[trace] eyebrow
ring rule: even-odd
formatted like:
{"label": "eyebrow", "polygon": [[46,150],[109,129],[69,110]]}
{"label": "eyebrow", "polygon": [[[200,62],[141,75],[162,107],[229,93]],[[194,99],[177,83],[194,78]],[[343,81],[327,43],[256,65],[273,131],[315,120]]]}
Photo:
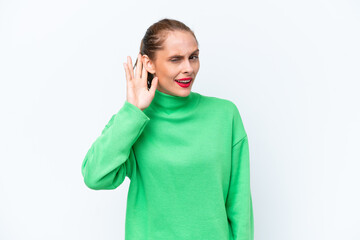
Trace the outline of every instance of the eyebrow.
{"label": "eyebrow", "polygon": [[[170,58],[180,58],[184,56],[181,55],[174,55],[172,56],[168,57]],[[196,50],[191,54],[193,54],[199,52],[199,49],[198,49]]]}

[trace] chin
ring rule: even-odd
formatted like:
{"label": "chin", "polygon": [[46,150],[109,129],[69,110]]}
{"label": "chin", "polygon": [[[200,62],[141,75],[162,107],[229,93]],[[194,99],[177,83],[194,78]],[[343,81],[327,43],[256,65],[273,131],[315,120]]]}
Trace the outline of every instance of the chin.
{"label": "chin", "polygon": [[191,86],[192,88],[191,84],[190,86],[186,88],[181,88],[180,86],[180,89],[177,87],[170,89],[168,89],[158,88],[159,91],[167,94],[170,95],[176,96],[185,97],[189,95],[191,91]]}
{"label": "chin", "polygon": [[184,97],[188,96],[190,94],[191,90],[191,86],[185,89],[178,89],[175,91],[174,92],[173,96],[174,95]]}

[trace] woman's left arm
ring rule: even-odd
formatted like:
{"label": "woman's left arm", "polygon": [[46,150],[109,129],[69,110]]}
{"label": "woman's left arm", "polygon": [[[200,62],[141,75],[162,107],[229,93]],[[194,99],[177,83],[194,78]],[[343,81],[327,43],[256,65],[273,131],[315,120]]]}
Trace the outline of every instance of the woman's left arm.
{"label": "woman's left arm", "polygon": [[232,156],[231,160],[232,162],[230,183],[228,195],[226,201],[226,208],[227,214],[231,227],[233,235],[233,240],[254,240],[254,225],[253,212],[252,199],[250,187],[250,173],[249,152],[249,148],[247,135],[246,135],[232,145]]}

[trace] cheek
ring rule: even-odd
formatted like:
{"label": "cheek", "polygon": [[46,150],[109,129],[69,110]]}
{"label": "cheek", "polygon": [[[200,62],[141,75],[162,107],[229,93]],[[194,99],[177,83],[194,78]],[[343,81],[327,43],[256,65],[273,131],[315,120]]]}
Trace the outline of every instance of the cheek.
{"label": "cheek", "polygon": [[166,73],[168,79],[171,80],[175,80],[179,74],[181,72],[176,70],[178,69],[170,68],[169,68]]}
{"label": "cheek", "polygon": [[165,65],[158,69],[159,78],[160,77],[162,77],[165,81],[165,78],[167,82],[171,82],[175,80],[176,78],[181,77],[181,68],[170,64]]}
{"label": "cheek", "polygon": [[164,66],[162,66],[159,70],[159,75],[163,77],[163,78],[170,79],[175,79],[177,74],[177,72],[172,66],[168,65]]}
{"label": "cheek", "polygon": [[198,63],[196,67],[196,73],[198,71],[200,67],[200,63]]}

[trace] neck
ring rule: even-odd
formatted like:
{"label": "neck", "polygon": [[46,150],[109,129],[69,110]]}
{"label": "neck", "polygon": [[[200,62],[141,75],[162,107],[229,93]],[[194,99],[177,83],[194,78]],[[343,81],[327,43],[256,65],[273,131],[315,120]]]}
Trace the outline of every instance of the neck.
{"label": "neck", "polygon": [[190,94],[184,97],[171,95],[169,94],[164,93],[156,89],[154,97],[150,105],[152,110],[155,112],[162,114],[168,115],[181,114],[187,113],[194,109],[198,102],[199,96],[200,95],[194,92],[190,92]]}

